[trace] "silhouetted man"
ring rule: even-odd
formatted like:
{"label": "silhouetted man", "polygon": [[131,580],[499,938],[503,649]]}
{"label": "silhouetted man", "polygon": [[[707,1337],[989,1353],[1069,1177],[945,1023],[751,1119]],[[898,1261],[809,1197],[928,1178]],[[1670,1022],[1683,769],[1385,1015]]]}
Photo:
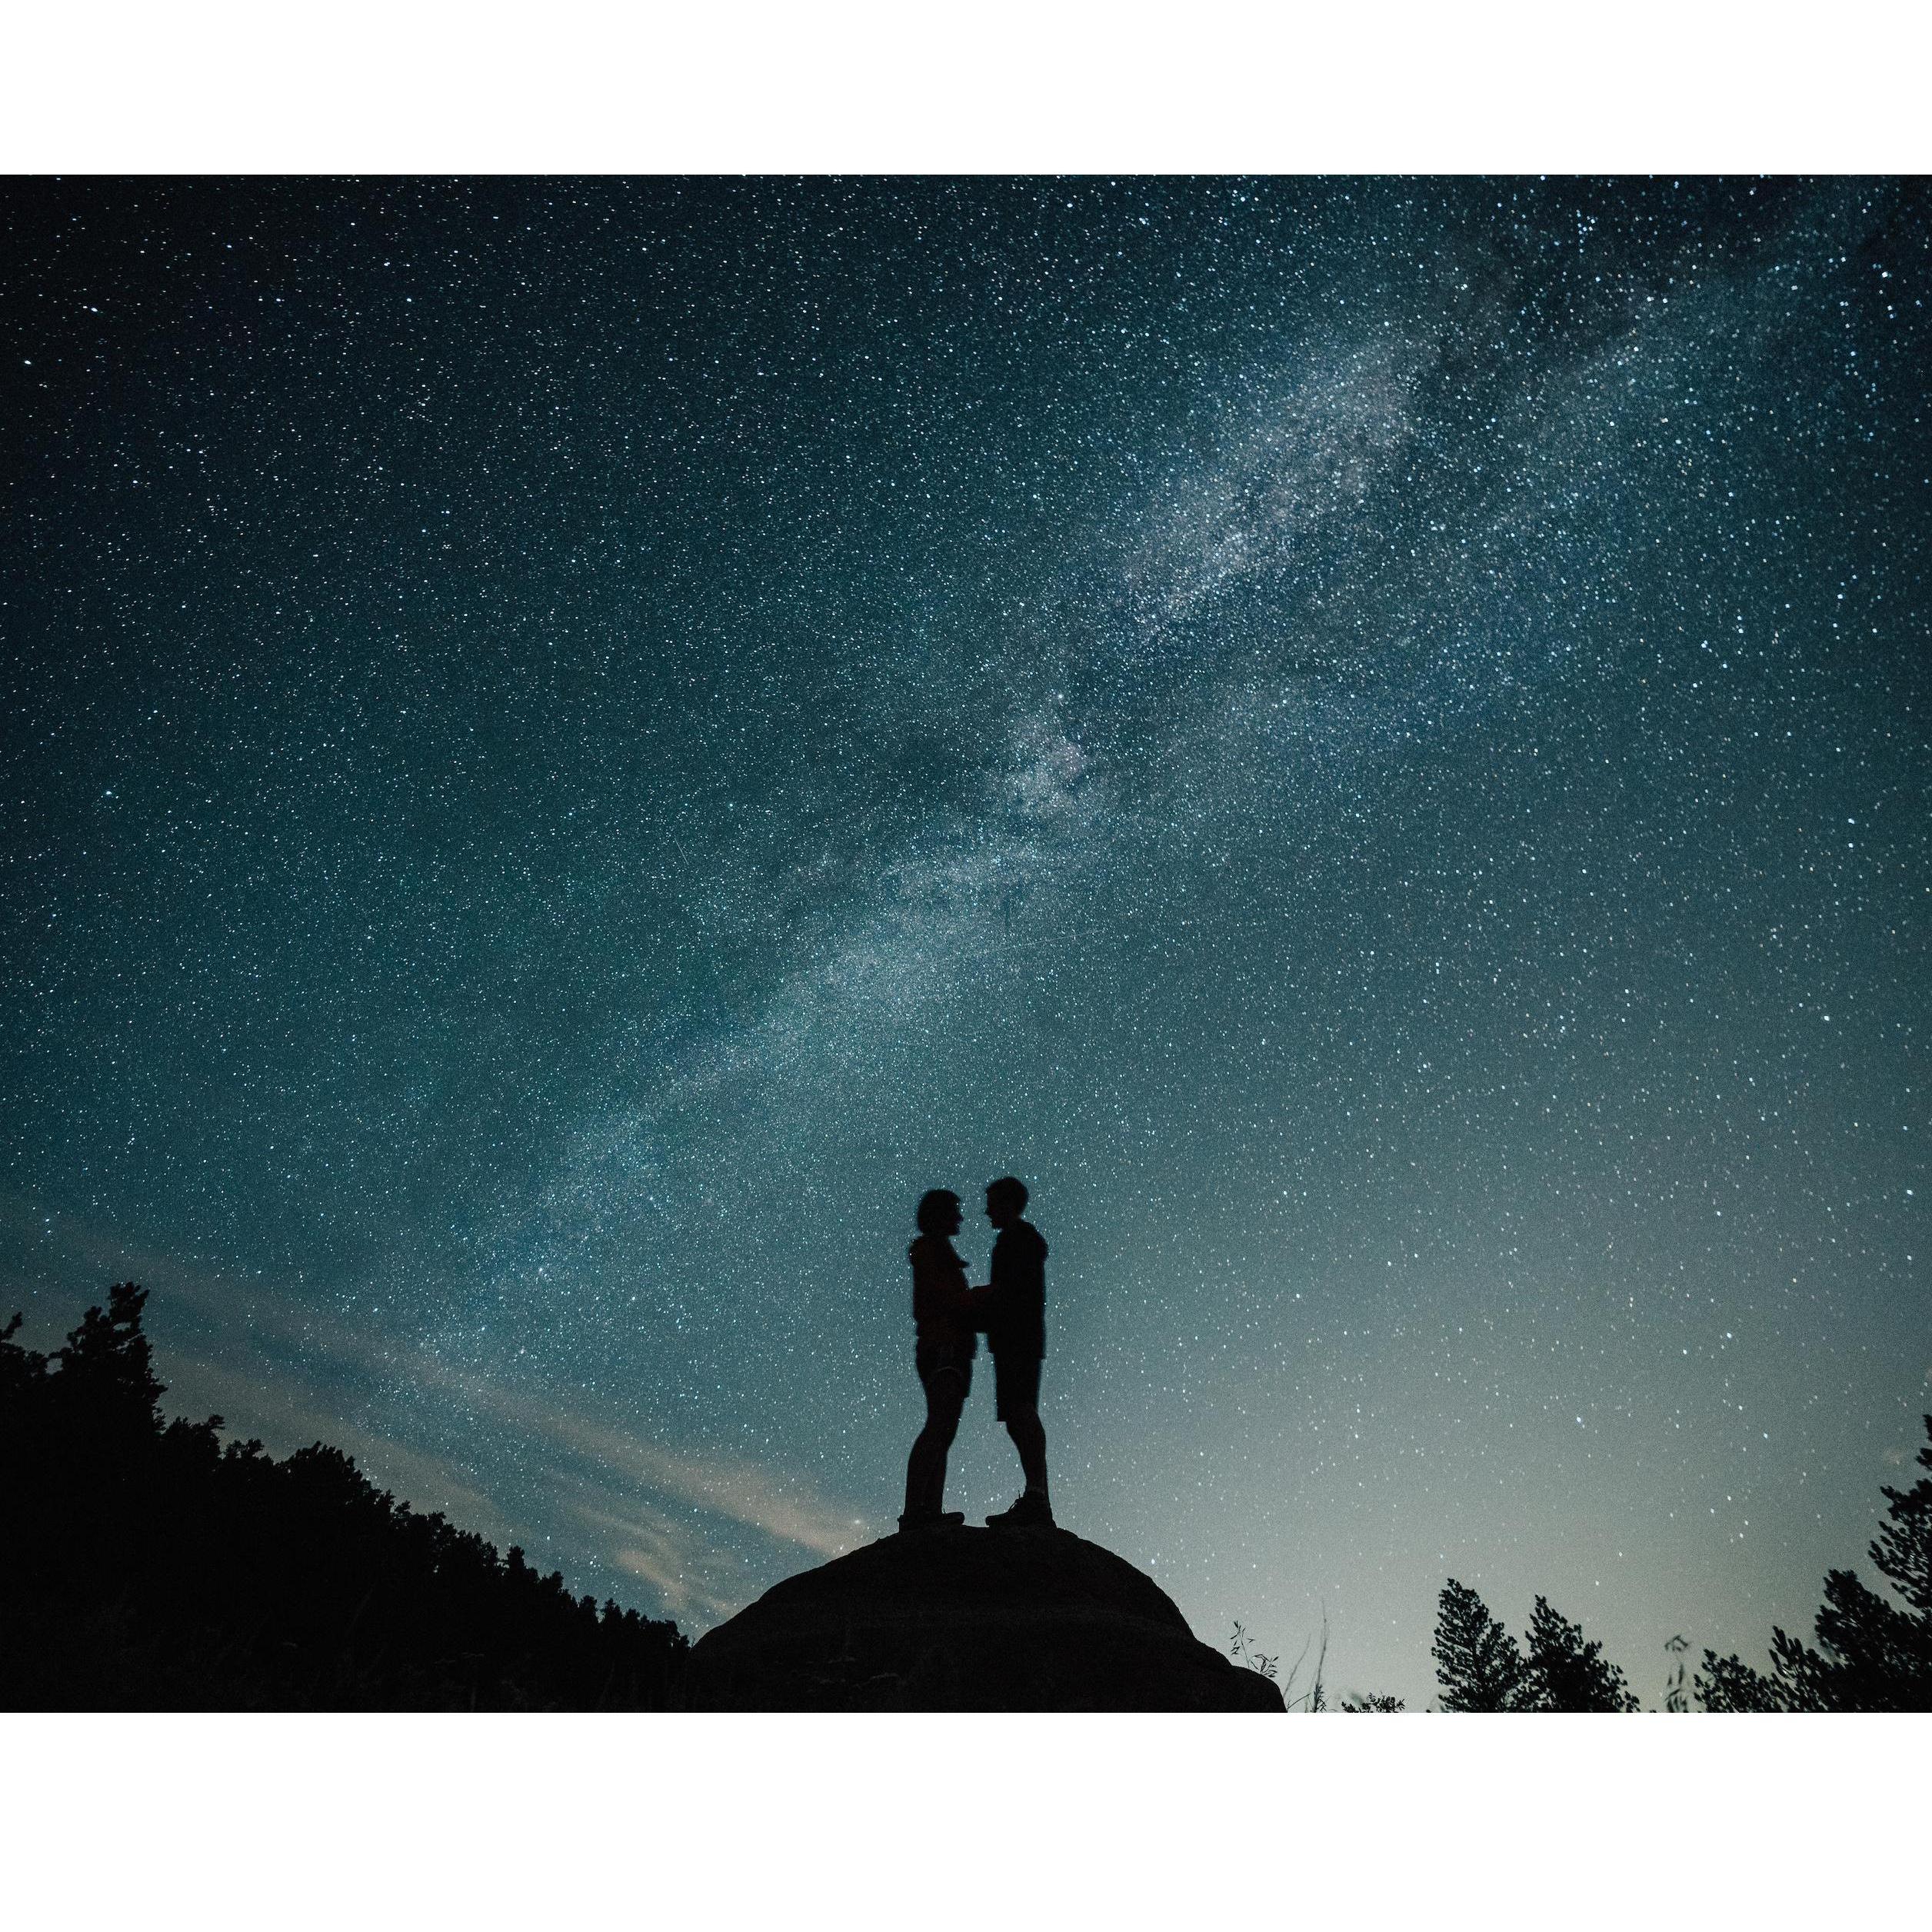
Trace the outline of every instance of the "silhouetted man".
{"label": "silhouetted man", "polygon": [[988,1517],[988,1527],[1051,1526],[1044,1433],[1037,1408],[1044,1347],[1044,1265],[1048,1247],[1036,1228],[1022,1217],[1029,1198],[1024,1184],[1009,1175],[992,1181],[986,1188],[986,1216],[998,1231],[991,1256],[989,1283],[973,1295],[976,1324],[985,1331],[994,1364],[997,1416],[1005,1425],[1019,1456],[1025,1481],[1024,1493],[1009,1509]]}

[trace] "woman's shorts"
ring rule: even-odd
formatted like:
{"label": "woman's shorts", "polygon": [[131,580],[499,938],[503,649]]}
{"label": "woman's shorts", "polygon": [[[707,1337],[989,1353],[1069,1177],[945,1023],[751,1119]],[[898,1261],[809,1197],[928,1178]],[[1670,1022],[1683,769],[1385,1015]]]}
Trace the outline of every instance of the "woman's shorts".
{"label": "woman's shorts", "polygon": [[1016,1355],[1008,1353],[994,1356],[996,1418],[1004,1422],[1037,1411],[1042,1360],[1038,1355]]}
{"label": "woman's shorts", "polygon": [[971,1382],[971,1360],[937,1359],[921,1355],[915,1359],[915,1366],[929,1401],[951,1397],[963,1403],[970,1394]]}

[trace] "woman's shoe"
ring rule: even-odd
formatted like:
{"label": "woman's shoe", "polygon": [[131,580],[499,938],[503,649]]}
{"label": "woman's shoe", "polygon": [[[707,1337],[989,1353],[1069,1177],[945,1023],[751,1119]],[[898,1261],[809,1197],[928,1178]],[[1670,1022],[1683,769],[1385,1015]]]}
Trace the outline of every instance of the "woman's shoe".
{"label": "woman's shoe", "polygon": [[939,1511],[915,1515],[902,1514],[898,1519],[900,1533],[963,1527],[964,1520],[963,1511]]}

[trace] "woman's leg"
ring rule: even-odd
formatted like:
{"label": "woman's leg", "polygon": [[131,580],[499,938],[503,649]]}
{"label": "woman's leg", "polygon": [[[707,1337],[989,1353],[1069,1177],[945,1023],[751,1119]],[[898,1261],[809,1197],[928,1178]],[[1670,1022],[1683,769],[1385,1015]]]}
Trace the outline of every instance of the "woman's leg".
{"label": "woman's leg", "polygon": [[908,1468],[905,1509],[908,1517],[919,1519],[938,1514],[941,1509],[948,1452],[956,1434],[964,1400],[964,1378],[954,1371],[941,1370],[924,1380],[928,1409],[926,1422],[911,1448]]}

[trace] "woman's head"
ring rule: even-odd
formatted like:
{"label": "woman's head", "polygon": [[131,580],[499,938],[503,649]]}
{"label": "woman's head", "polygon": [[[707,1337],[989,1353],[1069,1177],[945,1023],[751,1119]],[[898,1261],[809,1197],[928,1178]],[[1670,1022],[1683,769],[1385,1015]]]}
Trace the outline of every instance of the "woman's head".
{"label": "woman's head", "polygon": [[961,1212],[959,1196],[948,1189],[931,1189],[921,1197],[916,1212],[916,1223],[921,1234],[948,1237],[958,1231],[961,1224]]}

